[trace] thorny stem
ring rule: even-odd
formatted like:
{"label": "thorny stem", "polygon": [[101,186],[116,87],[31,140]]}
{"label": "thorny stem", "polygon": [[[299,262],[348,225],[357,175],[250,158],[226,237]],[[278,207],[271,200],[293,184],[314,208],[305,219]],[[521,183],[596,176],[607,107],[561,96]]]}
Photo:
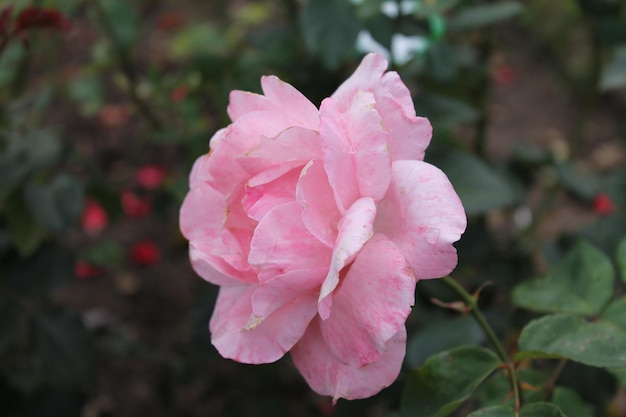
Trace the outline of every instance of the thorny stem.
{"label": "thorny stem", "polygon": [[567,362],[567,359],[561,359],[557,365],[548,382],[546,385],[546,390],[545,399],[549,399],[553,392],[557,381],[565,366]]}
{"label": "thorny stem", "polygon": [[485,333],[487,337],[493,346],[498,356],[507,368],[513,392],[515,404],[516,416],[517,416],[521,407],[521,400],[518,376],[514,364],[510,361],[506,352],[503,346],[490,325],[478,307],[476,301],[473,296],[469,293],[451,277],[447,276],[441,279],[453,290],[457,293],[471,310],[472,314]]}
{"label": "thorny stem", "polygon": [[137,79],[137,75],[128,52],[120,43],[108,15],[99,0],[88,0],[88,3],[94,5],[99,19],[102,25],[104,32],[113,44],[116,52],[116,56],[120,68],[128,80],[129,84],[129,92],[131,100],[137,109],[155,131],[162,131],[162,124],[148,105],[140,96],[138,92]]}

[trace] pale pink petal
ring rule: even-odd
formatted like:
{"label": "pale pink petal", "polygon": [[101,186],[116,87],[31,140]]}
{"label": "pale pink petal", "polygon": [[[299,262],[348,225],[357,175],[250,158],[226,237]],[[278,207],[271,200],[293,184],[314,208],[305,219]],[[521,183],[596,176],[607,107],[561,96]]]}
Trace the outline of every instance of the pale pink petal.
{"label": "pale pink petal", "polygon": [[374,91],[377,103],[382,99],[385,98],[392,100],[398,105],[404,115],[412,118],[416,116],[414,104],[409,90],[400,77],[398,73],[394,71],[391,71],[384,74],[381,79],[380,82],[375,85]]}
{"label": "pale pink petal", "polygon": [[278,309],[299,297],[306,294],[312,294],[316,296],[320,286],[326,274],[327,270],[326,266],[315,268],[291,271],[270,280],[257,288],[252,297],[252,303],[254,316],[261,318],[266,317]]}
{"label": "pale pink petal", "polygon": [[444,173],[436,167],[421,161],[395,161],[393,165],[393,177],[389,191],[383,200],[378,204],[378,212],[374,229],[376,233],[383,233],[398,246],[413,269],[415,276],[419,279],[438,278],[449,274],[457,264],[456,250],[452,244],[458,240],[465,229],[467,221],[461,201]]}
{"label": "pale pink petal", "polygon": [[313,268],[329,264],[331,252],[329,248],[308,232],[302,221],[302,209],[295,201],[274,208],[265,215],[256,228],[251,242],[248,262],[259,270],[259,281],[263,283],[286,272],[300,269]]}
{"label": "pale pink petal", "polygon": [[[246,189],[245,195],[242,201],[243,206],[249,216],[258,221],[262,219],[268,211],[277,206],[285,203],[294,202],[296,186],[300,173],[300,167],[289,171],[276,178],[264,183],[260,183],[258,176],[250,180]],[[264,180],[274,177],[273,175],[263,177]],[[278,167],[283,169],[283,166]]]}
{"label": "pale pink petal", "polygon": [[388,64],[382,55],[372,53],[365,56],[355,71],[335,92],[331,97],[338,103],[338,107],[343,111],[347,110],[351,104],[352,98],[358,91],[367,91],[372,92],[380,81],[384,73],[387,68]]}
{"label": "pale pink petal", "polygon": [[400,328],[398,332],[387,344],[385,352],[379,361],[360,368],[355,368],[343,363],[334,356],[327,346],[321,333],[319,320],[313,319],[302,339],[292,348],[291,355],[295,365],[313,390],[322,395],[332,396],[335,401],[342,397],[349,400],[371,397],[393,383],[400,373],[406,349],[406,331],[404,327]]}
{"label": "pale pink petal", "polygon": [[315,295],[306,294],[293,300],[275,311],[270,315],[262,319],[253,316],[251,299],[257,286],[253,285],[221,286],[213,315],[210,322],[210,328],[212,335],[212,343],[223,357],[233,359],[240,362],[254,364],[274,362],[283,356],[302,337],[311,319],[315,316],[316,308]]}
{"label": "pale pink petal", "polygon": [[303,208],[302,216],[304,224],[309,232],[315,236],[322,242],[331,247],[332,247],[336,239],[338,231],[338,224],[341,218],[341,214],[334,200],[333,191],[328,182],[328,178],[322,162],[318,160],[309,162],[303,169],[297,185],[296,194],[296,200]]}
{"label": "pale pink petal", "polygon": [[301,93],[291,85],[274,76],[264,76],[261,80],[262,87],[266,97],[270,99],[276,105],[275,110],[285,114],[291,119],[293,125],[315,130],[318,129],[319,121],[317,108]]}
{"label": "pale pink petal", "polygon": [[240,221],[235,220],[239,227],[229,227],[229,218],[232,214],[227,208],[225,197],[207,184],[202,184],[191,189],[184,200],[180,213],[180,228],[182,233],[190,242],[190,256],[194,267],[201,276],[211,282],[222,281],[219,277],[209,271],[207,263],[218,271],[234,279],[246,281],[250,281],[254,279],[246,260],[248,252],[249,239],[245,242],[245,234],[251,236],[253,225]]}
{"label": "pale pink petal", "polygon": [[382,118],[388,133],[389,152],[393,161],[398,160],[423,160],[425,151],[430,142],[432,135],[432,127],[428,119],[421,117],[409,116],[399,107],[398,103],[388,97],[377,98],[376,108]]}
{"label": "pale pink petal", "polygon": [[228,252],[226,246],[216,246],[214,241],[192,241],[189,245],[189,255],[192,266],[199,276],[216,285],[234,285],[244,283],[257,283],[256,273],[245,263],[242,257]]}
{"label": "pale pink petal", "polygon": [[358,197],[367,196],[379,201],[384,195],[388,187],[391,177],[391,161],[389,152],[387,132],[378,113],[374,108],[374,94],[359,91],[353,98],[350,106],[344,114],[340,112],[335,101],[330,98],[323,101],[320,112],[321,120],[322,149],[324,156],[324,164],[329,180],[341,209],[346,210]]}
{"label": "pale pink petal", "polygon": [[277,165],[300,163],[302,167],[311,160],[315,159],[321,156],[321,149],[319,133],[316,131],[299,127],[291,127],[282,131],[274,137],[265,136],[261,138],[258,144],[244,154],[236,156],[236,161],[250,173],[255,175]]}
{"label": "pale pink petal", "polygon": [[282,115],[286,117],[290,126],[298,126],[316,130],[318,128],[319,120],[316,107],[294,87],[274,76],[265,76],[260,79],[264,94],[263,95],[242,91],[232,91],[230,95],[230,100],[228,108],[228,113],[232,121],[238,121],[247,114],[262,111],[267,112],[271,112]]}
{"label": "pale pink petal", "polygon": [[356,255],[373,235],[373,225],[376,215],[376,206],[372,198],[368,197],[363,197],[355,202],[346,212],[339,225],[339,230],[337,239],[335,243],[330,264],[330,268],[321,288],[319,296],[319,314],[322,319],[327,319],[330,314],[330,310],[332,306],[332,299],[331,295],[339,283],[339,276],[342,269],[355,259]]}
{"label": "pale pink petal", "polygon": [[394,243],[379,233],[368,241],[344,274],[340,284],[334,292],[332,311],[328,319],[321,322],[321,332],[332,353],[342,362],[352,367],[359,368],[378,361],[383,355],[388,342],[404,325],[414,303],[414,295],[416,280],[403,255]]}

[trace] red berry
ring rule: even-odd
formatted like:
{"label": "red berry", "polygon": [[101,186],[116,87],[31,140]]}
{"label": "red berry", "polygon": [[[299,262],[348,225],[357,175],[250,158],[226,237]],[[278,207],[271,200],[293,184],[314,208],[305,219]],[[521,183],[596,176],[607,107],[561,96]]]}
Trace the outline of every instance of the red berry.
{"label": "red berry", "polygon": [[137,184],[142,187],[146,189],[156,189],[160,187],[164,182],[166,177],[166,173],[165,169],[157,165],[146,165],[141,167],[136,171],[135,178]]}
{"label": "red berry", "polygon": [[74,272],[75,276],[79,279],[86,279],[94,277],[100,275],[103,271],[102,269],[86,261],[82,260],[76,260],[74,267]]}
{"label": "red berry", "polygon": [[604,193],[599,193],[595,198],[593,202],[593,210],[596,214],[601,215],[607,215],[615,211],[615,206],[610,198]]}
{"label": "red berry", "polygon": [[152,265],[156,263],[160,260],[161,255],[159,247],[152,241],[148,240],[144,240],[139,242],[138,242],[131,248],[130,255],[132,261],[136,264],[144,266],[148,266]]}
{"label": "red berry", "polygon": [[97,235],[108,225],[108,217],[107,213],[101,205],[95,200],[88,199],[83,210],[81,217],[81,222],[84,232],[93,236]]}
{"label": "red berry", "polygon": [[145,217],[149,215],[151,211],[151,204],[149,200],[145,197],[141,197],[137,195],[131,191],[127,190],[123,190],[120,195],[120,200],[122,208],[124,212],[128,217],[133,218],[141,218]]}

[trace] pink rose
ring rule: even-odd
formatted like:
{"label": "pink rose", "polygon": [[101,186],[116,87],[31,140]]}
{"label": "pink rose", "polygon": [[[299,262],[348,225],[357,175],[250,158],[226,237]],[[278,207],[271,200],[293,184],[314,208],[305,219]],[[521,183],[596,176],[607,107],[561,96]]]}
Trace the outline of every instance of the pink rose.
{"label": "pink rose", "polygon": [[337,398],[352,399],[370,397],[394,382],[401,368],[406,346],[405,322],[413,304],[416,280],[441,277],[451,272],[458,260],[453,244],[466,228],[466,217],[460,201],[445,174],[422,160],[431,136],[431,126],[426,118],[416,117],[411,95],[396,72],[385,72],[388,63],[380,55],[368,54],[353,75],[317,108],[297,90],[273,76],[261,78],[264,95],[233,90],[228,110],[233,123],[216,133],[211,140],[211,152],[197,159],[190,176],[190,190],[180,211],[181,230],[190,243],[190,260],[198,275],[221,287],[210,325],[213,344],[224,357],[251,364],[274,362],[290,351],[296,366],[315,392]]}

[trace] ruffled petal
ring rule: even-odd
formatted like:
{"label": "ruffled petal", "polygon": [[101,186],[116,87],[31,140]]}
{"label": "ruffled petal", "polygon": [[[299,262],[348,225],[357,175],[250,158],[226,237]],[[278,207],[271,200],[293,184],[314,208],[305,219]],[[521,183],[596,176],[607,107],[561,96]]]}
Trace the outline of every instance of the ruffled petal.
{"label": "ruffled petal", "polygon": [[344,111],[349,107],[353,96],[359,91],[367,91],[372,92],[380,81],[388,65],[388,63],[382,55],[371,53],[364,57],[360,64],[352,75],[345,81],[339,87],[331,97],[338,103],[338,107]]}
{"label": "ruffled petal", "polygon": [[327,319],[330,314],[330,310],[332,306],[332,293],[339,283],[340,279],[339,275],[343,268],[353,261],[356,255],[373,235],[373,225],[376,215],[376,206],[372,198],[368,197],[363,197],[355,202],[349,209],[344,216],[339,225],[339,233],[333,251],[328,273],[321,287],[319,298],[319,314],[322,319]]}
{"label": "ruffled petal", "polygon": [[258,175],[250,180],[246,187],[245,195],[242,201],[243,206],[248,215],[259,222],[272,208],[282,204],[294,201],[295,197],[296,186],[300,173],[299,168],[289,170],[283,173],[287,169],[291,167],[289,165],[285,166],[281,165],[272,170],[282,174],[274,178],[275,177],[266,171],[262,173],[267,175]]}
{"label": "ruffled petal", "polygon": [[321,333],[319,320],[313,319],[302,339],[292,348],[291,355],[295,365],[313,390],[322,395],[332,396],[335,401],[342,397],[349,400],[371,397],[392,384],[399,374],[405,354],[406,346],[406,332],[404,325],[387,343],[385,352],[378,361],[360,368],[355,368],[343,363],[334,356],[327,346]]}
{"label": "ruffled petal", "polygon": [[376,235],[368,241],[347,270],[341,281],[340,286],[334,291],[332,312],[328,318],[320,323],[322,335],[332,353],[342,362],[356,369],[378,361],[384,354],[388,342],[404,325],[414,303],[414,295],[416,280],[404,257],[395,244],[382,235]]}
{"label": "ruffled petal", "polygon": [[388,145],[388,137],[379,114],[374,108],[375,103],[373,94],[359,91],[353,98],[350,106],[345,113],[341,112],[333,98],[325,99],[320,109],[321,121],[322,150],[324,155],[324,165],[340,209],[345,211],[356,199],[367,196],[379,201],[384,195],[391,179],[391,162]]}
{"label": "ruffled petal", "polygon": [[467,220],[461,201],[444,173],[436,167],[421,161],[395,161],[393,165],[393,176],[390,188],[386,196],[378,205],[378,212],[374,229],[376,233],[383,233],[397,245],[403,253],[418,279],[438,278],[449,274],[457,264],[456,250],[452,244],[458,240],[466,227]]}
{"label": "ruffled petal", "polygon": [[341,218],[341,215],[334,199],[333,192],[328,182],[328,178],[322,162],[318,160],[309,162],[302,170],[296,189],[296,199],[303,209],[302,214],[303,222],[308,231],[328,246],[332,247],[336,239],[338,230],[338,224]]}
{"label": "ruffled petal", "polygon": [[331,252],[329,248],[308,232],[302,221],[301,208],[296,201],[273,208],[266,214],[256,228],[251,242],[248,262],[259,270],[259,281],[263,283],[287,272],[300,269],[313,268],[329,264]]}
{"label": "ruffled petal", "polygon": [[210,329],[212,336],[212,343],[223,357],[250,364],[269,363],[276,361],[289,351],[302,336],[311,320],[315,316],[316,308],[315,295],[304,295],[295,299],[275,311],[270,315],[262,320],[258,319],[253,315],[251,299],[257,286],[252,285],[221,287],[213,315],[210,322]]}

